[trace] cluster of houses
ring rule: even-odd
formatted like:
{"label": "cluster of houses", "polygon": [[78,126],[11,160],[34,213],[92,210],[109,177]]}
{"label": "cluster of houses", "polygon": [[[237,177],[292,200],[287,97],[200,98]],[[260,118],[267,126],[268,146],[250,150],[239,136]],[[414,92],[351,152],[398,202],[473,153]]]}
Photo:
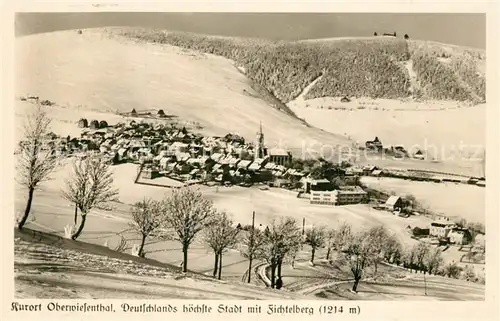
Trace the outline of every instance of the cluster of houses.
{"label": "cluster of houses", "polygon": [[58,138],[54,140],[57,152],[70,154],[94,151],[114,164],[129,162],[141,164],[140,178],[151,179],[163,176],[182,182],[199,182],[249,186],[254,183],[263,182],[275,187],[302,187],[305,193],[309,195],[311,203],[337,205],[354,204],[362,202],[366,199],[367,193],[354,183],[347,186],[334,187],[328,179],[312,180],[306,172],[291,168],[292,156],[289,151],[279,148],[267,148],[264,143],[264,135],[261,128],[254,143],[246,143],[242,137],[234,134],[229,134],[223,137],[208,137],[169,125],[132,121],[111,126],[104,122],[93,121],[89,124],[82,118],[78,124],[83,130],[79,138]]}
{"label": "cluster of houses", "polygon": [[[460,227],[458,224],[446,217],[440,217],[431,223],[428,229],[425,229],[425,233],[432,238],[441,243],[445,243],[459,245],[466,245],[470,244],[472,240],[472,236],[468,228]],[[474,245],[476,248],[484,250],[485,246],[485,239],[484,234],[478,234],[475,238],[473,246]]]}
{"label": "cluster of houses", "polygon": [[58,153],[69,153],[95,151],[115,164],[126,162],[138,163],[143,165],[142,177],[152,179],[159,176],[166,176],[183,181],[193,180],[212,181],[224,183],[230,183],[251,184],[255,182],[271,182],[278,186],[287,186],[293,181],[299,181],[304,174],[288,166],[292,159],[291,153],[283,149],[277,148],[265,148],[264,143],[264,136],[261,129],[257,134],[257,141],[253,144],[245,143],[243,138],[233,134],[229,134],[224,137],[208,137],[189,132],[184,128],[180,129],[173,126],[134,121],[109,126],[103,121],[93,121],[89,124],[84,118],[77,123],[79,127],[84,128],[80,138],[54,139]]}

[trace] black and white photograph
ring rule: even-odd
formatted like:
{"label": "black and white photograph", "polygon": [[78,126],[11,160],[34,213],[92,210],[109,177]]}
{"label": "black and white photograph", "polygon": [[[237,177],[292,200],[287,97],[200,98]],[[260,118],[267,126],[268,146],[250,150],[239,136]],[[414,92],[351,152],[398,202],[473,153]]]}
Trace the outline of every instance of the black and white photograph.
{"label": "black and white photograph", "polygon": [[[14,172],[12,205],[14,299],[143,300],[230,300],[359,301],[486,301],[487,272],[486,231],[488,216],[498,216],[498,212],[488,211],[485,198],[493,176],[486,179],[487,113],[487,45],[486,13],[302,12],[21,12],[15,13],[13,83],[13,137]],[[131,301],[115,309],[141,309]],[[487,233],[499,233],[495,225]]]}

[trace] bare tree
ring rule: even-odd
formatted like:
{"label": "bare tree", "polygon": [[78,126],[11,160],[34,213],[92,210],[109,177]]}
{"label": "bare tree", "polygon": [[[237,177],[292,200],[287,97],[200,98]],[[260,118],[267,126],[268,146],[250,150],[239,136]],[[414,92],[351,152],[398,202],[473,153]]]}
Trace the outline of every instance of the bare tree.
{"label": "bare tree", "polygon": [[333,229],[331,229],[326,232],[326,241],[325,241],[327,249],[326,260],[328,260],[330,259],[331,249],[335,247],[335,243],[336,231]]}
{"label": "bare tree", "polygon": [[416,272],[416,247],[412,247],[412,248],[406,250],[403,256],[403,261],[404,267],[409,268],[410,270],[410,272],[413,268]]}
{"label": "bare tree", "polygon": [[384,246],[384,253],[383,251],[384,260],[390,263],[395,263],[398,265],[400,264],[403,254],[403,247],[402,245],[394,235],[390,235],[386,242]]}
{"label": "bare tree", "polygon": [[416,263],[417,268],[425,273],[426,273],[426,259],[431,249],[430,248],[429,244],[424,243],[420,241],[414,248]]}
{"label": "bare tree", "polygon": [[276,279],[276,268],[282,263],[285,256],[296,244],[301,242],[301,231],[297,224],[296,220],[287,216],[286,218],[282,218],[278,221],[274,221],[266,229],[264,233],[265,244],[263,250],[265,257],[271,268],[271,287],[274,288]]}
{"label": "bare tree", "polygon": [[63,197],[77,206],[80,211],[81,220],[78,228],[71,234],[71,238],[75,240],[79,237],[83,230],[86,222],[87,215],[93,208],[98,207],[103,204],[117,199],[118,190],[113,187],[113,174],[108,163],[103,159],[97,156],[87,156],[86,158],[76,161],[73,165],[73,172],[70,179],[66,180],[66,185],[61,192]]}
{"label": "bare tree", "polygon": [[441,249],[437,248],[428,251],[424,260],[425,260],[425,265],[426,269],[429,274],[436,274],[439,269],[443,263],[444,262]]}
{"label": "bare tree", "polygon": [[293,225],[291,227],[290,233],[287,238],[287,245],[286,249],[279,258],[277,268],[277,274],[278,278],[282,278],[282,264],[285,262],[290,262],[293,268],[294,266],[295,260],[298,253],[302,247],[304,238],[304,235],[298,233],[298,229],[293,229]]}
{"label": "bare tree", "polygon": [[314,264],[315,253],[317,249],[323,247],[325,243],[326,237],[326,231],[325,227],[318,227],[314,226],[311,228],[306,230],[305,235],[305,239],[304,243],[310,246],[311,246],[311,264]]}
{"label": "bare tree", "polygon": [[258,229],[254,227],[254,228],[249,231],[243,238],[240,244],[240,254],[249,260],[249,267],[247,283],[250,283],[251,279],[251,268],[253,260],[258,259],[263,257],[263,250],[265,242],[264,236],[262,232]]}
{"label": "bare tree", "polygon": [[18,159],[16,166],[17,177],[17,181],[28,189],[28,196],[24,214],[18,222],[18,229],[22,229],[28,219],[31,209],[34,193],[40,183],[48,179],[50,174],[53,172],[57,165],[57,160],[54,149],[49,146],[48,141],[49,128],[51,123],[51,119],[42,108],[39,104],[33,113],[29,115],[24,126],[24,138],[19,145],[19,150],[17,151]]}
{"label": "bare tree", "polygon": [[132,220],[129,224],[132,230],[140,234],[141,238],[141,242],[139,246],[138,252],[138,256],[143,257],[145,256],[144,247],[147,238],[152,234],[158,230],[161,224],[160,216],[162,209],[160,202],[148,198],[144,198],[143,200],[134,204],[132,208]]}
{"label": "bare tree", "polygon": [[368,249],[371,253],[370,258],[374,261],[370,262],[373,263],[375,270],[375,275],[378,270],[378,265],[384,257],[384,251],[386,250],[386,246],[390,237],[387,229],[383,226],[377,226],[369,229],[366,235],[367,240]]}
{"label": "bare tree", "polygon": [[346,261],[349,265],[354,278],[354,282],[353,286],[352,291],[356,292],[360,281],[362,278],[364,270],[374,261],[374,253],[371,249],[371,245],[368,239],[368,232],[356,234],[349,238],[349,241],[344,251],[343,252],[345,256]]}
{"label": "bare tree", "polygon": [[341,223],[338,230],[335,234],[334,243],[337,251],[341,251],[345,249],[345,248],[349,243],[352,236],[352,229],[350,225],[344,222],[342,223]]}
{"label": "bare tree", "polygon": [[188,188],[182,188],[173,191],[171,195],[164,200],[164,214],[162,218],[166,228],[173,228],[174,235],[174,239],[180,242],[182,246],[183,256],[183,272],[187,272],[188,254],[189,246],[194,240],[198,233],[208,226],[215,214],[215,210],[212,202],[204,198],[201,192]]}
{"label": "bare tree", "polygon": [[214,264],[213,277],[215,278],[218,271],[218,279],[221,280],[222,262],[223,253],[228,249],[235,246],[238,240],[238,236],[239,230],[233,226],[233,222],[224,211],[220,213],[216,213],[213,222],[209,225],[205,231],[204,237],[205,241],[213,251],[215,260]]}

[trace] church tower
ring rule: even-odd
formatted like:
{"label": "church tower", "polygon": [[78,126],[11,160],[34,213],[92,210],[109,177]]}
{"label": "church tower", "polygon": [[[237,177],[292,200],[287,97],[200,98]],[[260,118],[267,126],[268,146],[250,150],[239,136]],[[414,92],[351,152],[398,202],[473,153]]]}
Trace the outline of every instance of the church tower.
{"label": "church tower", "polygon": [[257,133],[255,148],[254,155],[254,159],[261,158],[265,157],[264,152],[264,135],[262,129],[262,124],[260,121],[260,129]]}

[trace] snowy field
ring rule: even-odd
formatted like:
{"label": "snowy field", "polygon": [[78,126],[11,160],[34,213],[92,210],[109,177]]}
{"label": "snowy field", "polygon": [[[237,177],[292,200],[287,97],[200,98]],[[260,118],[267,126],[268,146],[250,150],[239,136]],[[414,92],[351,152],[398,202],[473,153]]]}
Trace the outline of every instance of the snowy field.
{"label": "snowy field", "polygon": [[413,195],[422,204],[433,212],[453,218],[457,217],[466,219],[466,221],[484,223],[486,219],[485,206],[486,189],[472,185],[449,183],[442,183],[420,182],[391,178],[362,177],[361,182],[372,188],[388,192],[392,191],[403,196],[409,194]]}

